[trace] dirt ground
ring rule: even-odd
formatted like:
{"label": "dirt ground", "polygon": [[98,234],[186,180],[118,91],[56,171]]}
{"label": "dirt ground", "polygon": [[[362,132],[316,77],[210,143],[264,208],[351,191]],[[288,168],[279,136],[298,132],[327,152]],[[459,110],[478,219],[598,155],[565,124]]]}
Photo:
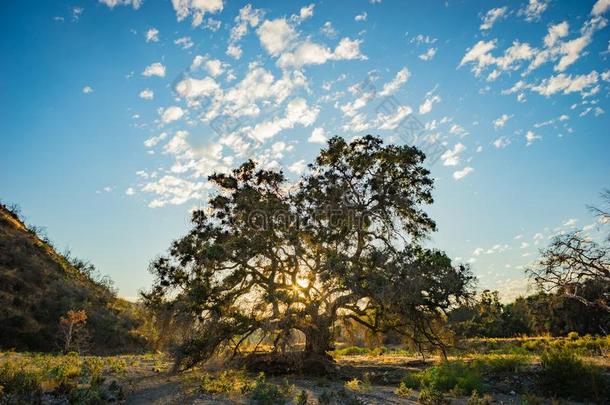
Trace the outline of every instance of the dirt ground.
{"label": "dirt ground", "polygon": [[[317,398],[325,391],[345,391],[345,381],[367,374],[371,380],[371,387],[365,391],[350,391],[350,394],[358,398],[362,404],[378,405],[387,404],[417,404],[418,393],[415,389],[409,398],[399,397],[394,392],[405,372],[418,370],[426,366],[421,360],[404,357],[378,357],[354,356],[337,361],[340,375],[334,379],[296,376],[278,377],[269,377],[268,381],[280,384],[285,379],[295,387],[295,391],[305,390],[308,395],[308,404],[318,404]],[[125,404],[248,404],[248,399],[244,397],[230,397],[202,393],[200,389],[200,381],[202,369],[174,375],[166,371],[155,371],[155,363],[143,361],[138,367],[130,369],[122,384],[125,388]],[[523,403],[517,394],[498,394],[494,396],[494,403],[513,404]],[[451,404],[467,404],[467,398],[448,398]]]}

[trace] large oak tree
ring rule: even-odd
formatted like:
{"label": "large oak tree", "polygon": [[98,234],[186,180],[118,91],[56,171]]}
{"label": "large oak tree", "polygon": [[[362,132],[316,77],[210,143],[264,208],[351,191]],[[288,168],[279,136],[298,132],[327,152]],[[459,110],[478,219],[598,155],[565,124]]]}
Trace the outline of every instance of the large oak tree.
{"label": "large oak tree", "polygon": [[252,160],[227,174],[214,174],[209,179],[219,188],[205,209],[193,211],[193,228],[187,235],[173,243],[167,256],[157,259],[150,267],[156,279],[152,290],[144,295],[147,301],[169,305],[182,314],[188,313],[193,319],[192,330],[178,350],[178,366],[187,368],[207,359],[222,349],[238,350],[240,344],[253,335],[271,338],[275,350],[280,351],[297,336],[304,338],[303,359],[326,359],[333,342],[333,327],[339,320],[349,318],[376,332],[398,332],[418,345],[444,349],[446,344],[439,327],[446,311],[459,301],[470,298],[473,278],[468,267],[454,264],[443,252],[422,247],[422,242],[435,228],[435,223],[423,210],[424,205],[431,204],[433,183],[428,170],[423,167],[424,154],[414,147],[385,145],[380,138],[371,135],[349,142],[339,137],[332,138],[309,168],[309,174],[290,184],[281,172],[259,169]]}

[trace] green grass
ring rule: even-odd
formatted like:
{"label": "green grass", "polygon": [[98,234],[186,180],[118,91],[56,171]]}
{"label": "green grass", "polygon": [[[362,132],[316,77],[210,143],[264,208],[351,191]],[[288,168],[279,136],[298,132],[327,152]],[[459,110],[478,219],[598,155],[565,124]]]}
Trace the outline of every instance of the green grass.
{"label": "green grass", "polygon": [[601,369],[594,365],[585,363],[573,350],[563,348],[559,349],[552,349],[542,354],[540,376],[542,388],[550,395],[568,398],[599,400],[610,397],[610,382],[608,377],[603,374]]}
{"label": "green grass", "polygon": [[446,361],[420,372],[407,374],[404,378],[401,384],[408,388],[426,389],[431,392],[451,392],[458,395],[469,395],[475,390],[480,392],[483,388],[483,384],[481,374],[479,368],[475,365],[459,361]]}

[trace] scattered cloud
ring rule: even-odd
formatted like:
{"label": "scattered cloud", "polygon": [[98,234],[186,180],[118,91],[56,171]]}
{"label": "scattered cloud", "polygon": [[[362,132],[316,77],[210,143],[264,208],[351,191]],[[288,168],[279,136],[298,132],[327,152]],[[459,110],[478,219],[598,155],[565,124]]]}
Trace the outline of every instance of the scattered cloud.
{"label": "scattered cloud", "polygon": [[308,142],[311,143],[325,144],[327,140],[325,129],[321,127],[316,127],[312,132],[309,138],[308,137]]}
{"label": "scattered cloud", "polygon": [[82,92],[85,94],[89,94],[93,92],[93,91],[92,87],[88,86],[84,86],[86,87],[83,87]]}
{"label": "scattered cloud", "polygon": [[481,30],[487,30],[491,29],[495,22],[499,19],[505,16],[508,9],[506,6],[504,7],[490,9],[483,17],[480,27]]}
{"label": "scattered cloud", "polygon": [[158,42],[159,40],[159,30],[155,28],[151,28],[145,33],[146,42]]}
{"label": "scattered cloud", "polygon": [[168,123],[178,120],[184,116],[184,110],[180,107],[176,106],[172,106],[160,111],[160,113],[162,121],[167,124]]}
{"label": "scattered cloud", "polygon": [[438,48],[429,48],[427,51],[422,54],[418,55],[419,59],[426,61],[428,61],[432,60],[436,53],[437,49]]}
{"label": "scattered cloud", "polygon": [[162,64],[158,62],[156,62],[146,67],[142,74],[145,76],[150,77],[152,76],[165,77],[166,71],[166,67]]}
{"label": "scattered cloud", "polygon": [[192,21],[191,25],[195,27],[199,26],[203,22],[203,18],[206,13],[214,14],[223,10],[223,0],[172,0],[173,7],[176,12],[177,20],[181,21],[190,15],[192,15]]}
{"label": "scattered cloud", "polygon": [[453,178],[456,180],[460,180],[468,175],[474,171],[475,170],[471,167],[468,166],[462,169],[463,170],[455,171],[453,174]]}
{"label": "scattered cloud", "polygon": [[147,88],[147,89],[142,90],[139,94],[139,97],[145,100],[151,100],[154,98],[154,94],[153,90]]}
{"label": "scattered cloud", "polygon": [[363,22],[367,20],[367,16],[368,16],[367,12],[364,12],[355,16],[354,20],[358,22]]}

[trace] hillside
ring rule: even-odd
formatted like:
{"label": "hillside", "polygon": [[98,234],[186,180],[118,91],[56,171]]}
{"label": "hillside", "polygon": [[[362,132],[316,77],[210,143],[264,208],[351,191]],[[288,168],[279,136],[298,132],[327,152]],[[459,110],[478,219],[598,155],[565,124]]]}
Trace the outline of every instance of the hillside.
{"label": "hillside", "polygon": [[58,330],[60,317],[69,310],[85,310],[87,314],[88,352],[102,354],[131,352],[141,350],[143,346],[142,340],[130,332],[137,326],[134,305],[116,297],[112,290],[89,274],[79,270],[24,224],[17,214],[0,203],[0,348],[36,351],[58,351]]}

